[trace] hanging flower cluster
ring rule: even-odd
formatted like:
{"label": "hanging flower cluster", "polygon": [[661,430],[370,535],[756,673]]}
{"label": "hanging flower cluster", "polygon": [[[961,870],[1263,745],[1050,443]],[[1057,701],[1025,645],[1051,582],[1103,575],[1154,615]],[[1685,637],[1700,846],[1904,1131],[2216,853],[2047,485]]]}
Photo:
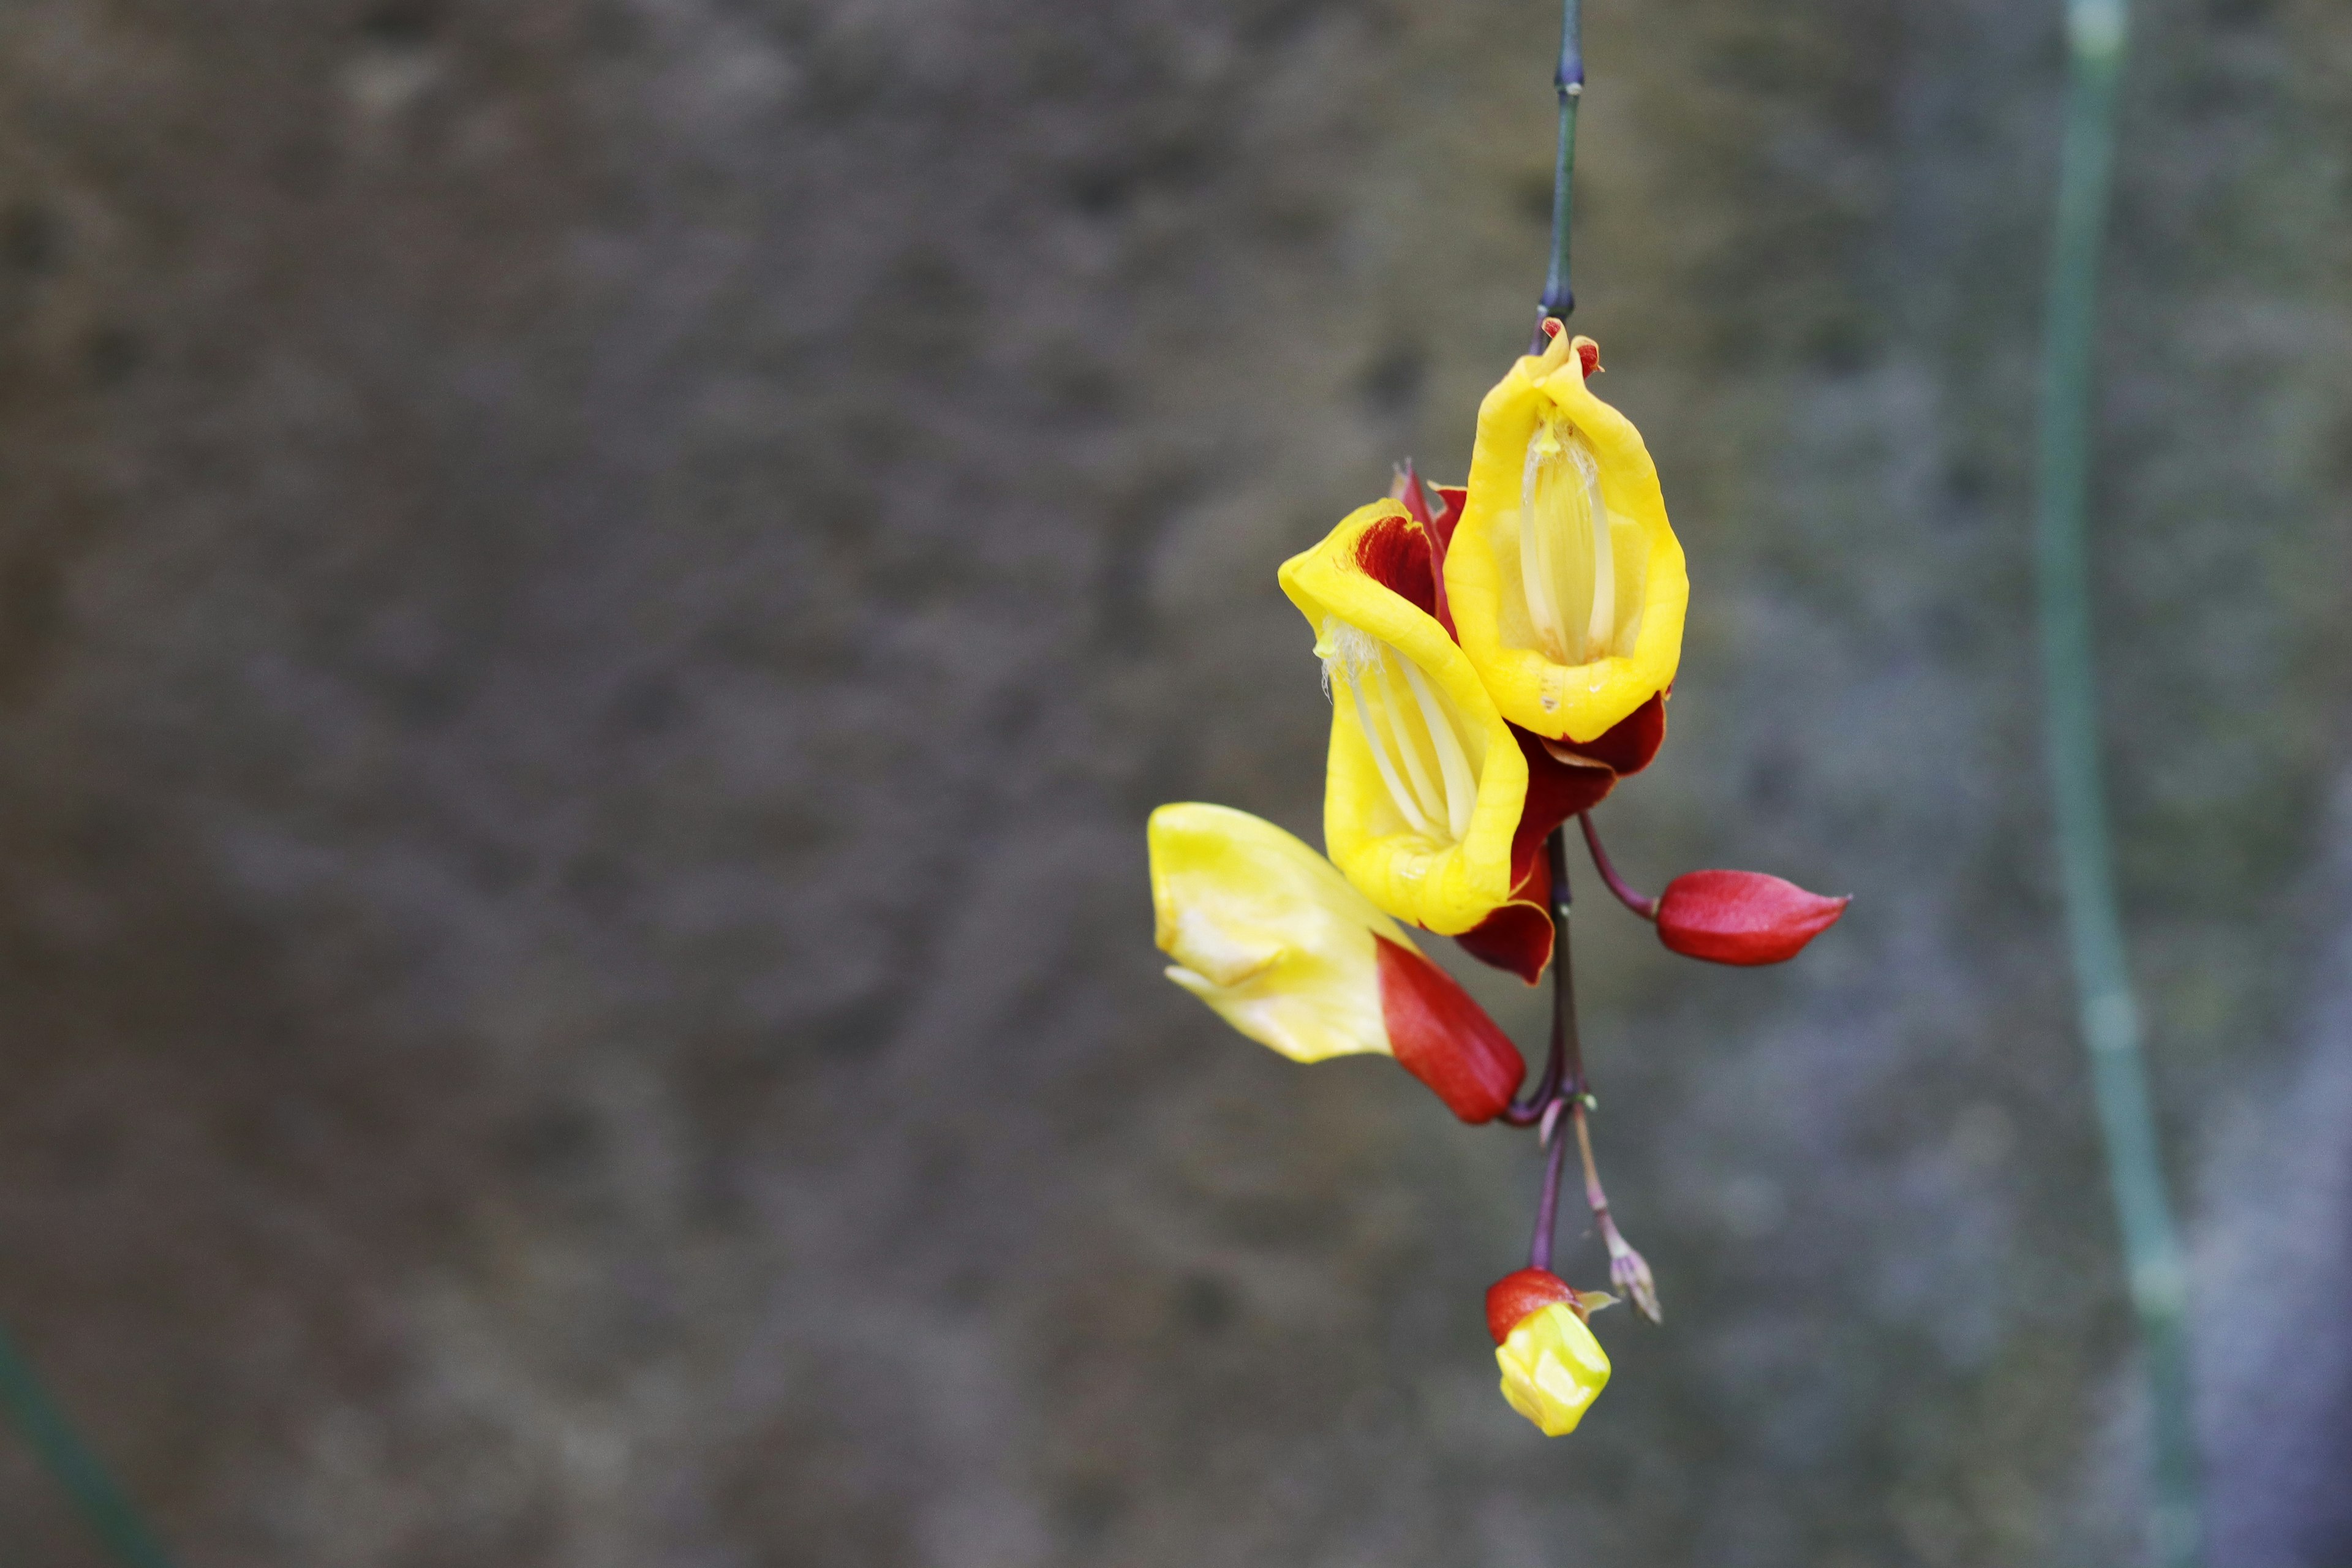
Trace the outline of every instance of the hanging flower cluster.
{"label": "hanging flower cluster", "polygon": [[[1328,858],[1270,823],[1224,806],[1191,803],[1160,806],[1148,825],[1158,945],[1174,960],[1167,973],[1244,1034],[1301,1063],[1357,1052],[1390,1055],[1465,1122],[1537,1126],[1549,1153],[1528,1265],[1491,1288],[1486,1303],[1506,1399],[1549,1436],[1572,1431],[1609,1378],[1610,1363],[1586,1321],[1613,1296],[1572,1289],[1549,1270],[1565,1120],[1572,1125],[1612,1280],[1654,1321],[1661,1317],[1649,1267],[1617,1232],[1596,1172],[1586,1120],[1591,1107],[1569,986],[1565,823],[1577,820],[1604,883],[1677,953],[1734,965],[1785,961],[1839,917],[1845,903],[1754,872],[1701,869],[1675,879],[1655,900],[1627,889],[1609,862],[1588,814],[1660,749],[1688,599],[1684,557],[1640,433],[1587,385],[1600,368],[1597,346],[1547,319],[1543,351],[1521,358],[1482,403],[1468,485],[1425,487],[1408,465],[1388,499],[1360,508],[1278,571],[1281,587],[1307,620],[1332,707],[1323,826]],[[1412,931],[1453,937],[1471,954],[1534,984],[1552,971],[1556,1021],[1547,1065],[1524,1098],[1525,1058],[1485,1011],[1414,943]]]}

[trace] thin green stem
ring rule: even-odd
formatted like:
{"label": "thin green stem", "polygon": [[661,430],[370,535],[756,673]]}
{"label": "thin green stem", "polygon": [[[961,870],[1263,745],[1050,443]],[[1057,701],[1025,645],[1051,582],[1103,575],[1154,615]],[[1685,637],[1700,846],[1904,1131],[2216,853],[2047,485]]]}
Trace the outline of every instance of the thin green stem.
{"label": "thin green stem", "polygon": [[0,1331],[0,1410],[73,1501],[110,1554],[126,1568],[172,1568],[171,1561],[131,1502],[85,1443],[4,1332]]}
{"label": "thin green stem", "polygon": [[2149,1382],[2156,1560],[2166,1568],[2191,1568],[2200,1560],[2201,1527],[2184,1320],[2185,1283],[2142,1052],[2140,1026],[2114,884],[2101,773],[2085,536],[2097,282],[2114,154],[2116,101],[2126,27],[2126,0],[2068,0],[2069,72],[2060,184],[2050,273],[2042,404],[2037,546],[2047,737],[2060,868],[2083,1035]]}
{"label": "thin green stem", "polygon": [[1574,309],[1570,258],[1572,224],[1572,177],[1578,111],[1585,80],[1580,41],[1580,0],[1563,0],[1562,36],[1556,81],[1559,101],[1558,149],[1553,197],[1552,250],[1545,287],[1540,300],[1536,349],[1542,345],[1541,320],[1551,317],[1567,318]]}

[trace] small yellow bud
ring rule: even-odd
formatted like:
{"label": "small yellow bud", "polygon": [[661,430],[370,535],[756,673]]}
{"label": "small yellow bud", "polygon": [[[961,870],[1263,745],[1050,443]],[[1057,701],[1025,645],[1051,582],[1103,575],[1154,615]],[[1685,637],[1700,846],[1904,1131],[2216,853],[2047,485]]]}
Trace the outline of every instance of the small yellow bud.
{"label": "small yellow bud", "polygon": [[1496,1359],[1502,1373],[1501,1391],[1512,1407],[1552,1437],[1574,1431],[1586,1410],[1605,1386],[1611,1373],[1610,1362],[1591,1331],[1567,1302],[1554,1302],[1523,1317],[1497,1349]]}

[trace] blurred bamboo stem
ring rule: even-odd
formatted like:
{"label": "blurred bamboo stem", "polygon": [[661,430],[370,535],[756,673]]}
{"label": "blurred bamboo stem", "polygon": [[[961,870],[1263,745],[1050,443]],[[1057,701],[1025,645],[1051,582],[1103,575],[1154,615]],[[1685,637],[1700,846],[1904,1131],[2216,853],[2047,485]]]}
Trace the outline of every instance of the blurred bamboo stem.
{"label": "blurred bamboo stem", "polygon": [[2114,884],[2101,773],[2085,535],[2098,268],[2109,200],[2116,93],[2127,23],[2125,0],[2068,0],[2069,63],[2062,161],[2049,283],[2042,394],[2037,547],[2048,763],[2053,797],[2058,855],[2080,1019],[2149,1384],[2154,1555],[2163,1568],[2191,1568],[2200,1560],[2201,1527],[2184,1322],[2185,1282],[2142,1053],[2141,1033]]}
{"label": "blurred bamboo stem", "polygon": [[109,1554],[126,1568],[172,1568],[171,1560],[103,1464],[85,1444],[5,1334],[0,1331],[0,1409],[77,1507]]}

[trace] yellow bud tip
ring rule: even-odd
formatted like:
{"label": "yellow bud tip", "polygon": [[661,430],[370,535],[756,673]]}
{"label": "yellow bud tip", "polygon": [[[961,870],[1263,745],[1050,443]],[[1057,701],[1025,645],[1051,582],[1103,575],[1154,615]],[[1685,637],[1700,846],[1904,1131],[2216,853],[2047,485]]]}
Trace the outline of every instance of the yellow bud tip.
{"label": "yellow bud tip", "polygon": [[1524,1317],[1496,1351],[1503,1395],[1512,1407],[1551,1437],[1573,1431],[1607,1383],[1611,1373],[1610,1362],[1591,1331],[1568,1303],[1557,1301]]}

